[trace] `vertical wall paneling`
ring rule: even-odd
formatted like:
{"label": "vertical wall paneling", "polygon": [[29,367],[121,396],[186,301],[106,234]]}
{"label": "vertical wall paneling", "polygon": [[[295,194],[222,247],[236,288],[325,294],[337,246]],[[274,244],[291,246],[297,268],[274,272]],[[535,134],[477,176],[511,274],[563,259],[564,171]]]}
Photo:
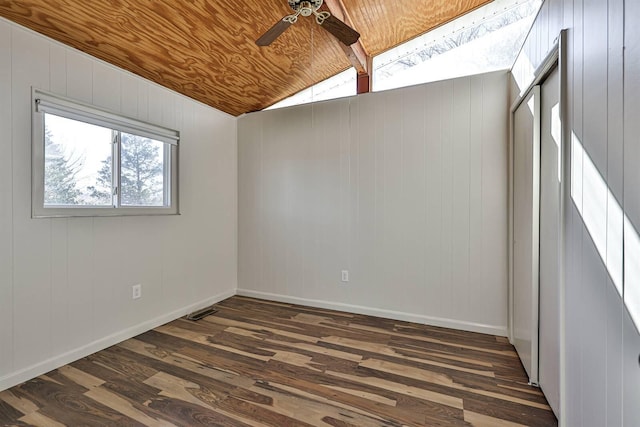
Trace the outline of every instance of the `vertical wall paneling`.
{"label": "vertical wall paneling", "polygon": [[60,326],[67,331],[67,349],[76,348],[91,340],[93,336],[93,320],[92,316],[93,308],[93,267],[94,253],[93,218],[75,218],[68,223],[68,231],[67,252],[68,256],[67,265],[68,284],[67,303],[67,323]]}
{"label": "vertical wall paneling", "polygon": [[149,121],[149,90],[150,86],[144,82],[138,80],[137,110],[138,114],[137,118],[144,121]]}
{"label": "vertical wall paneling", "polygon": [[0,129],[4,129],[4,137],[0,139],[0,149],[3,154],[0,158],[0,342],[11,344],[0,346],[0,377],[9,374],[13,367],[12,343],[13,339],[13,234],[12,226],[13,222],[12,167],[12,112],[11,108],[12,92],[11,82],[12,70],[12,46],[11,26],[0,20]]}
{"label": "vertical wall paneling", "polygon": [[623,162],[624,112],[624,57],[622,48],[624,41],[624,0],[608,0],[608,44],[607,48],[608,56],[607,83],[606,87],[607,103],[607,129],[608,133],[607,138],[607,157],[608,163],[606,180],[609,188],[618,202],[622,202],[623,194],[623,183],[624,177],[623,170],[619,167]]}
{"label": "vertical wall paneling", "polygon": [[[593,0],[546,0],[514,69],[514,80],[522,79],[522,65],[530,61],[534,69],[561,25],[568,28],[567,71],[568,123],[564,123],[572,150],[571,168],[563,179],[570,179],[571,192],[566,195],[565,266],[565,331],[563,345],[566,361],[563,419],[570,426],[606,426],[637,425],[640,419],[637,402],[640,398],[640,368],[637,363],[640,350],[640,335],[630,316],[635,308],[630,295],[636,282],[637,257],[629,253],[633,249],[628,244],[635,239],[640,218],[640,196],[638,192],[640,147],[637,141],[640,106],[640,35],[636,23],[640,16],[640,8],[636,1],[612,0],[605,2]],[[547,41],[537,35],[548,28],[549,34]],[[624,277],[622,273],[623,244],[625,249]],[[620,295],[624,286],[625,302]]]}
{"label": "vertical wall paneling", "polygon": [[452,184],[453,188],[452,195],[453,199],[452,208],[452,238],[453,273],[452,277],[453,287],[457,290],[454,306],[455,317],[464,319],[471,311],[471,304],[480,302],[472,300],[476,294],[472,290],[469,267],[470,225],[470,152],[471,141],[470,128],[471,111],[470,92],[471,79],[454,80],[453,101],[453,113],[452,120],[455,124],[453,128],[452,152],[453,168]]}
{"label": "vertical wall paneling", "polygon": [[[385,115],[385,110],[384,101],[380,102],[370,99],[373,115],[366,118],[373,121],[369,122],[373,130],[373,138],[369,141],[361,141],[365,144],[372,144],[374,160],[373,168],[371,171],[371,190],[374,196],[374,209],[372,213],[373,219],[373,228],[371,231],[373,235],[373,241],[372,256],[373,262],[376,266],[384,262],[385,242],[385,221],[384,208],[387,200],[385,181],[385,176],[387,165],[387,160],[385,156],[385,148],[384,131],[385,123],[384,119]],[[373,274],[371,280],[372,286],[378,286],[381,279],[379,274]],[[369,265],[362,265],[361,268],[366,269]],[[361,181],[365,189],[368,185]],[[366,305],[370,302],[366,300]]]}
{"label": "vertical wall paneling", "polygon": [[[0,142],[3,154],[0,158],[0,330],[0,390],[232,295],[236,290],[237,170],[236,119],[4,20],[0,20],[0,127],[7,132]],[[140,217],[31,219],[31,87],[44,89],[84,102],[180,131],[180,216]],[[132,301],[131,286],[138,283],[143,285],[143,297]]]}
{"label": "vertical wall paneling", "polygon": [[73,99],[88,103],[93,103],[93,60],[80,52],[73,50],[66,49],[67,87],[67,96]]}
{"label": "vertical wall paneling", "polygon": [[[173,283],[180,279],[184,273],[180,267],[179,257],[174,257],[174,243],[179,242],[180,234],[176,229],[169,229],[161,237],[160,249],[161,255],[160,261],[161,267],[160,275],[161,293],[159,304],[169,310],[172,303],[171,302],[175,299]],[[188,100],[178,97],[175,104],[176,112],[175,126],[174,129],[184,129],[184,108]],[[123,91],[127,86],[134,90],[136,83],[123,77],[122,82]],[[130,103],[123,101],[123,105]],[[137,113],[137,101],[135,104]],[[137,93],[137,90],[133,93]]]}
{"label": "vertical wall paneling", "polygon": [[[618,166],[624,164],[624,59],[622,46],[624,42],[624,0],[609,0],[608,5],[608,62],[607,103],[608,107],[607,128],[607,172],[606,181],[610,191],[607,203],[607,261],[618,265],[622,263],[622,248],[620,244],[620,226],[623,222],[623,212],[621,208],[623,199],[624,167]],[[606,355],[607,363],[606,382],[607,414],[606,425],[622,425],[623,397],[623,332],[621,325],[624,313],[623,303],[617,289],[609,275],[606,293],[607,306]]]}
{"label": "vertical wall paneling", "polygon": [[[605,378],[606,378],[606,398],[607,400],[606,425],[614,426],[618,426],[622,425],[623,409],[623,390],[624,372],[630,370],[624,366],[624,358],[623,338],[624,328],[621,327],[624,314],[624,309],[620,296],[617,291],[614,283],[609,279],[607,284],[606,295],[607,312],[606,325],[606,335],[607,339],[606,346],[606,358],[607,360]],[[632,369],[637,368],[632,365]]]}
{"label": "vertical wall paneling", "polygon": [[[491,294],[491,289],[484,280],[482,271],[483,261],[482,249],[483,243],[483,233],[485,219],[483,215],[483,196],[482,187],[483,183],[482,174],[485,159],[483,155],[484,146],[483,129],[484,117],[483,98],[484,84],[482,76],[473,76],[470,80],[469,94],[470,98],[469,105],[469,158],[468,168],[469,172],[469,209],[468,213],[469,219],[469,272],[468,287],[475,288],[474,295]],[[470,306],[476,305],[477,301],[471,300],[466,303]],[[490,323],[491,319],[485,318],[482,323]],[[502,163],[503,172],[506,163]],[[503,102],[507,98],[503,96]]]}
{"label": "vertical wall paneling", "polygon": [[[583,0],[584,47],[583,56],[583,123],[582,144],[586,154],[590,158],[602,179],[607,177],[607,103],[600,100],[607,100],[607,61],[601,60],[608,55],[607,37],[608,33],[607,3],[595,0]],[[605,345],[593,345],[593,343],[606,343],[607,307],[599,308],[606,300],[606,288],[608,284],[606,266],[602,261],[606,256],[606,234],[591,228],[583,240],[583,257],[585,274],[582,281],[583,308],[588,315],[583,318],[582,336],[584,341],[582,374],[583,380],[583,398],[585,402],[606,402],[606,374],[607,370],[606,349]],[[597,185],[589,175],[585,174],[583,181],[583,218],[587,224],[607,224],[607,185]],[[583,405],[582,411],[584,420],[592,425],[606,425],[606,411],[595,405]],[[599,120],[590,119],[596,117],[603,119]]]}
{"label": "vertical wall paneling", "polygon": [[407,291],[402,297],[402,307],[406,307],[406,311],[417,312],[424,310],[426,302],[424,298],[411,298],[415,295],[419,295],[423,292],[424,284],[428,282],[427,271],[424,267],[427,255],[425,241],[421,236],[413,231],[423,229],[428,209],[428,201],[426,197],[426,168],[424,168],[426,152],[425,90],[425,86],[421,86],[414,91],[404,93],[404,99],[401,106],[402,128],[402,199],[401,203],[404,226],[400,228],[402,243],[402,255],[400,269],[403,275],[402,280],[407,285]]}
{"label": "vertical wall paneling", "polygon": [[[582,209],[582,196],[573,200],[578,210],[571,231],[572,235],[566,249],[575,257],[574,272],[572,279],[566,278],[567,300],[566,314],[571,320],[572,324],[567,326],[566,336],[575,331],[572,345],[565,344],[567,351],[567,360],[575,360],[574,364],[568,365],[567,374],[567,395],[572,397],[568,400],[567,419],[582,426],[583,418],[583,377],[582,379],[585,335],[588,333],[582,328],[583,314],[581,307],[583,306],[583,293],[582,289],[584,260],[582,254],[582,248],[584,229],[584,225],[579,213]],[[582,130],[583,118],[583,62],[584,40],[583,9],[582,0],[573,1],[574,9],[574,25],[571,31],[574,35],[573,44],[573,56],[570,61],[573,66],[573,84],[570,91],[572,99],[573,121],[570,125],[572,134],[572,155],[574,141],[581,144],[583,134]],[[574,177],[574,167],[572,167],[572,186],[582,187],[583,179],[578,174]],[[572,252],[567,248],[573,248]]]}
{"label": "vertical wall paneling", "polygon": [[29,366],[51,356],[51,220],[31,221],[31,168],[29,167],[31,159],[31,86],[49,89],[49,45],[38,36],[28,30],[16,29],[12,32],[12,96],[13,182],[13,228],[14,232],[13,257],[14,291],[13,295],[14,311],[14,339],[13,343],[14,369]]}
{"label": "vertical wall paneling", "polygon": [[[445,258],[442,246],[445,235],[443,229],[444,214],[443,209],[436,208],[442,201],[444,183],[451,182],[443,179],[442,170],[445,154],[442,130],[442,115],[450,113],[446,108],[442,108],[435,102],[427,102],[424,106],[424,135],[430,136],[424,140],[425,149],[422,163],[432,165],[425,169],[425,192],[423,197],[426,209],[422,225],[426,235],[432,237],[428,239],[423,239],[425,250],[424,254],[425,288],[422,293],[424,301],[425,312],[432,313],[437,317],[443,317],[452,308],[444,277],[445,268],[443,263]],[[446,97],[441,96],[444,83],[436,83],[424,86],[424,99],[438,99],[446,103]]]}
{"label": "vertical wall paneling", "polygon": [[[583,99],[584,117],[598,117],[607,118],[607,102],[598,102],[607,99],[608,79],[607,61],[601,60],[608,55],[608,18],[607,2],[596,0],[583,0],[584,38],[583,67]],[[606,120],[591,121],[585,120],[583,126],[583,134],[582,142],[585,149],[589,154],[597,169],[606,174],[607,145],[602,141],[607,141],[606,136],[607,129]]]}
{"label": "vertical wall paneling", "polygon": [[[584,402],[606,402],[606,378],[606,350],[603,345],[594,345],[595,342],[606,343],[606,310],[598,309],[598,305],[606,301],[605,288],[607,284],[606,271],[596,247],[590,238],[589,233],[584,233],[582,254],[583,260],[583,286],[582,293],[583,309],[589,314],[582,317],[583,339],[582,377],[583,397]],[[583,403],[582,414],[585,424],[596,426],[605,425],[606,410],[595,405],[587,405]]]}
{"label": "vertical wall paneling", "polygon": [[[201,289],[201,298],[208,298],[212,284],[219,283],[225,283],[228,290],[231,283],[235,292],[237,281],[237,240],[238,230],[237,199],[238,177],[237,120],[231,117],[200,104],[203,114],[199,122],[208,124],[205,135],[211,135],[202,139],[207,148],[202,168],[193,172],[197,177],[201,177],[202,171],[207,171],[208,179],[207,185],[213,192],[208,194],[206,210],[200,219],[201,223],[209,224],[213,241],[207,241],[207,250],[204,254],[204,259],[209,262],[203,265],[206,274],[203,278]],[[207,170],[206,161],[212,158],[216,159],[214,165],[215,169],[213,173]],[[206,211],[215,213],[213,221],[209,221]],[[213,263],[207,258],[213,258]],[[196,191],[200,191],[196,186]]]}
{"label": "vertical wall paneling", "polygon": [[[508,209],[503,208],[508,205],[508,181],[505,177],[505,172],[508,165],[508,157],[507,150],[499,144],[489,141],[508,141],[508,127],[496,126],[492,123],[499,123],[504,117],[503,106],[508,98],[508,87],[499,84],[500,75],[490,75],[482,83],[482,142],[482,176],[481,180],[482,184],[481,194],[482,198],[482,271],[479,289],[490,300],[497,302],[497,311],[485,310],[483,323],[494,323],[501,319],[507,318],[508,312],[508,292],[506,291],[508,266],[508,249],[506,243],[505,226],[508,222]],[[485,262],[483,256],[488,253],[494,254],[494,262]],[[492,284],[501,284],[504,288]]]}
{"label": "vertical wall paneling", "polygon": [[[436,84],[439,88],[439,97],[434,99],[440,101],[435,105],[442,110],[439,123],[440,133],[441,165],[435,169],[440,171],[440,179],[441,185],[439,199],[435,199],[434,208],[440,210],[441,230],[439,234],[440,241],[434,259],[440,262],[441,281],[438,285],[441,291],[439,295],[441,299],[442,311],[436,315],[440,317],[445,317],[456,310],[454,272],[457,265],[454,256],[453,238],[455,226],[453,219],[454,215],[453,205],[454,201],[454,146],[453,141],[455,124],[453,94],[454,88],[452,80]],[[465,300],[468,295],[464,295]]]}
{"label": "vertical wall paneling", "polygon": [[[404,311],[399,308],[406,305],[406,299],[411,297],[407,291],[401,298],[389,283],[402,283],[408,290],[409,284],[405,282],[405,273],[402,259],[406,256],[403,247],[404,241],[403,230],[407,216],[402,206],[404,194],[406,190],[403,179],[403,158],[406,154],[405,147],[404,135],[413,132],[415,124],[410,122],[403,122],[402,107],[406,99],[402,91],[389,91],[384,94],[384,102],[380,103],[382,107],[380,119],[383,125],[380,143],[382,147],[382,165],[377,171],[383,184],[383,199],[378,211],[381,216],[381,232],[379,260],[388,267],[383,269],[376,283],[376,288],[380,290],[381,296],[391,303],[386,307],[395,311]],[[404,300],[401,307],[400,298]]]}
{"label": "vertical wall paneling", "polygon": [[66,326],[62,328],[51,329],[51,342],[52,354],[60,354],[67,350],[68,332],[66,328],[68,324],[68,304],[69,294],[68,285],[69,281],[68,268],[68,220],[65,218],[56,218],[51,220],[51,320],[51,324]]}
{"label": "vertical wall paneling", "polygon": [[[176,256],[178,254],[189,254],[189,244],[200,236],[194,236],[192,229],[200,225],[200,221],[190,216],[197,207],[197,200],[189,197],[184,197],[181,191],[179,202],[181,217],[190,218],[180,227],[168,227],[163,236],[162,280],[163,304],[168,311],[170,307],[170,300],[181,306],[186,305],[197,298],[193,283],[196,279],[195,275],[197,271],[193,262],[192,257]],[[179,185],[181,189],[197,184],[192,183],[192,176],[199,174],[195,171],[186,169],[184,165],[191,164],[194,153],[189,147],[197,137],[196,122],[194,112],[195,104],[185,99],[181,104],[181,115],[182,119],[180,131]],[[138,115],[146,114],[146,91],[142,90],[142,84],[138,89]],[[193,285],[186,289],[175,286],[187,277]],[[199,241],[197,246],[202,247]],[[193,220],[194,225],[190,226]]]}
{"label": "vertical wall paneling", "polygon": [[[341,289],[325,285],[329,283],[339,283],[341,277],[337,273],[344,269],[348,269],[348,260],[345,256],[350,236],[344,234],[342,217],[341,142],[343,135],[348,135],[349,130],[341,119],[345,112],[342,104],[334,105],[335,111],[325,102],[296,111],[297,121],[287,130],[287,139],[290,143],[279,145],[279,152],[286,160],[287,176],[281,175],[285,206],[279,205],[285,215],[291,215],[296,204],[294,197],[300,189],[291,183],[302,171],[296,165],[298,159],[306,153],[294,142],[306,131],[311,131],[312,135],[305,147],[313,153],[307,158],[312,162],[316,192],[309,201],[311,205],[316,205],[316,216],[307,217],[308,224],[314,224],[316,247],[315,269],[316,275],[314,296],[319,299],[325,297],[333,299]],[[299,285],[300,272],[294,265],[297,258],[289,248],[301,248],[299,239],[294,241],[284,235],[284,239],[279,242],[287,248],[287,261],[285,269],[280,269],[282,280],[286,283],[285,294],[291,294]],[[302,225],[293,218],[282,226],[291,237]],[[304,212],[298,210],[295,218],[305,217]],[[307,122],[311,125],[310,129],[306,126]],[[348,178],[344,183],[348,186]]]}
{"label": "vertical wall paneling", "polygon": [[[277,239],[277,235],[273,235],[273,229],[270,218],[266,215],[263,231],[264,233],[262,246],[264,257],[264,261],[261,265],[261,272],[264,281],[271,283],[276,283],[278,287],[278,292],[284,292],[283,283],[277,276],[276,261],[281,256],[283,252],[281,244]],[[277,154],[278,144],[268,145],[270,146],[263,145],[264,160],[262,165],[263,171],[264,186],[278,186],[278,168],[276,163],[278,158]],[[276,212],[278,202],[265,193],[260,193],[261,202],[266,212]],[[310,238],[313,243],[311,253],[317,244],[317,232],[313,227],[310,231]],[[268,138],[274,131],[272,127],[265,127],[264,132],[264,138]],[[312,186],[309,197],[317,196],[318,189]],[[315,283],[309,281],[307,285],[314,289]],[[267,240],[272,244],[270,248],[263,243]],[[296,117],[292,115],[291,120],[295,121]],[[317,259],[314,255],[310,255],[313,260]],[[313,168],[313,164],[308,164],[309,168]],[[281,199],[279,202],[284,203]]]}
{"label": "vertical wall paneling", "polygon": [[[120,83],[121,74],[118,70],[109,65],[98,62],[93,63],[92,78],[93,87],[92,88],[92,104],[111,111],[120,111],[121,107],[120,97],[121,95],[121,81]],[[159,124],[160,120],[154,122]]]}
{"label": "vertical wall paneling", "polygon": [[[341,111],[340,115],[339,128],[341,132],[339,140],[339,176],[337,179],[339,183],[340,192],[339,196],[340,210],[338,214],[341,219],[339,232],[343,238],[343,243],[339,257],[338,262],[343,264],[345,269],[351,270],[352,261],[351,256],[352,240],[353,210],[355,205],[352,202],[352,171],[350,159],[352,138],[351,130],[351,104],[347,98],[340,106]],[[339,277],[335,277],[336,283]],[[347,286],[344,290],[350,290]]]}
{"label": "vertical wall paneling", "polygon": [[[623,354],[624,361],[623,382],[623,420],[625,426],[637,424],[640,419],[640,380],[640,302],[640,278],[638,274],[640,260],[637,251],[630,251],[630,242],[637,241],[640,228],[640,172],[638,166],[640,159],[640,142],[638,138],[640,131],[640,124],[638,120],[640,113],[640,29],[637,24],[640,17],[640,3],[628,0],[624,2],[625,11],[624,60],[624,180],[623,204],[625,215],[629,222],[625,224],[625,276],[624,301],[634,313],[627,312],[624,317]],[[632,270],[635,274],[630,278]],[[634,319],[630,319],[633,313]]]}
{"label": "vertical wall paneling", "polygon": [[[363,248],[362,250],[353,252],[350,256],[352,273],[363,283],[374,283],[377,279],[375,272],[367,266],[376,264],[376,247],[377,229],[376,225],[377,209],[377,198],[375,174],[377,162],[377,155],[375,142],[376,136],[376,124],[368,122],[368,118],[375,117],[376,97],[368,95],[359,97],[353,100],[350,114],[351,121],[352,150],[349,157],[357,160],[350,163],[352,172],[352,192],[354,199],[353,204],[354,208],[352,212],[354,225],[353,230],[354,235],[351,240],[353,247]],[[245,139],[239,139],[239,144],[243,145]],[[350,292],[348,296],[352,297],[357,292]],[[244,127],[240,123],[240,128]]]}
{"label": "vertical wall paneling", "polygon": [[625,1],[625,30],[624,43],[625,47],[624,60],[624,179],[624,189],[623,202],[625,213],[636,229],[640,229],[640,197],[637,184],[640,180],[640,173],[636,163],[640,157],[640,145],[636,136],[640,134],[640,123],[637,119],[637,114],[640,108],[640,30],[635,24],[640,17],[640,5],[632,1]]}
{"label": "vertical wall paneling", "polygon": [[[126,272],[121,268],[114,269],[110,262],[100,262],[100,260],[108,260],[113,257],[112,248],[118,247],[123,243],[121,230],[122,226],[121,218],[94,218],[89,226],[91,229],[90,234],[93,238],[92,245],[93,251],[91,255],[93,264],[87,273],[91,278],[91,282],[82,284],[90,288],[91,292],[86,292],[85,296],[91,299],[90,303],[91,315],[95,320],[92,331],[92,336],[107,336],[125,328],[131,319],[123,308],[118,306],[118,301],[130,299],[130,293],[120,285],[127,276]],[[124,260],[128,254],[127,249],[123,248],[118,255]],[[145,289],[145,299],[147,296],[147,289]],[[115,317],[113,313],[119,313]]]}
{"label": "vertical wall paneling", "polygon": [[[244,263],[239,265],[238,274],[239,283],[245,283],[253,289],[261,290],[260,270],[261,253],[260,224],[261,214],[244,217],[243,212],[260,212],[259,188],[249,186],[250,182],[258,182],[261,174],[261,143],[262,115],[250,115],[245,118],[245,125],[238,128],[238,140],[256,140],[257,149],[245,144],[238,144],[238,156],[245,161],[238,165],[238,181],[239,188],[244,188],[248,191],[238,194],[238,211],[240,220],[244,225],[238,229],[238,251],[245,255]],[[256,236],[255,240],[251,242],[251,236]],[[305,196],[303,193],[301,198],[303,201]],[[304,263],[301,268],[304,270]]]}
{"label": "vertical wall paneling", "polygon": [[[500,334],[506,334],[506,263],[494,254],[506,255],[506,195],[507,79],[505,73],[495,73],[274,111],[249,114],[239,120],[239,292],[248,295],[344,309],[415,321]],[[340,270],[350,270],[349,283],[340,282]]]}
{"label": "vertical wall paneling", "polygon": [[67,95],[67,64],[66,53],[67,49],[63,46],[56,43],[50,43],[49,47],[50,51],[49,55],[50,69],[50,84],[49,88],[52,92],[63,95]]}
{"label": "vertical wall paneling", "polygon": [[[319,145],[314,142],[309,146],[318,147],[319,155],[313,158],[320,159],[314,168],[315,173],[315,197],[329,201],[325,205],[319,206],[319,216],[326,220],[315,228],[315,240],[320,256],[315,260],[320,266],[332,264],[330,259],[335,254],[328,254],[322,250],[328,237],[326,233],[336,233],[337,229],[329,229],[324,225],[331,222],[328,216],[337,209],[335,197],[335,193],[325,194],[329,187],[327,182],[331,177],[331,173],[335,173],[334,165],[328,162],[329,158],[325,152],[332,149],[336,142],[335,138],[331,138],[330,144]],[[308,129],[300,119],[302,115],[294,115],[292,125],[283,139],[271,153],[277,161],[277,166],[271,169],[276,185],[282,190],[272,206],[278,209],[281,215],[289,216],[291,212],[291,207],[295,203],[293,199],[294,189],[290,177],[293,173],[296,154],[288,153],[285,148],[296,141],[298,136]],[[293,273],[292,262],[291,243],[287,237],[293,232],[295,224],[290,216],[289,221],[277,222],[272,235],[277,243],[278,253],[274,255],[274,279],[279,282],[282,292],[287,293],[289,287],[294,285],[289,275]],[[314,128],[321,128],[331,136],[333,128],[324,129],[325,124],[320,111],[316,121],[310,125]],[[319,273],[325,270],[319,267]],[[314,108],[314,106],[307,106],[307,108]]]}
{"label": "vertical wall paneling", "polygon": [[[263,226],[260,231],[262,235],[261,248],[261,253],[264,257],[260,263],[260,274],[262,283],[277,283],[278,287],[282,285],[274,276],[273,268],[274,264],[271,259],[278,253],[281,253],[281,248],[276,246],[277,242],[272,237],[270,219],[266,214],[262,219],[264,221]],[[268,145],[262,144],[263,156],[261,167],[262,173],[261,177],[263,181],[261,185],[265,187],[269,187],[275,185],[272,167],[274,145]],[[264,212],[274,212],[273,201],[266,192],[257,192],[260,198],[259,202],[262,207]],[[262,140],[269,138],[272,132],[271,126],[266,126],[261,130],[263,134]],[[316,234],[313,228],[309,226],[309,232],[306,239],[314,243],[316,242]],[[314,252],[314,245],[310,245],[309,255],[310,259],[315,259]],[[309,188],[309,198],[317,194],[316,188]],[[314,288],[314,282],[310,280],[305,284],[310,288]],[[269,248],[264,242],[268,241],[273,245]],[[312,164],[308,164],[308,168],[312,168]],[[296,120],[293,116],[291,120]],[[260,290],[264,290],[264,285]],[[306,137],[304,142],[307,143]]]}
{"label": "vertical wall paneling", "polygon": [[640,341],[637,326],[633,321],[629,315],[625,312],[623,329],[624,351],[623,369],[624,373],[623,382],[623,426],[633,426],[637,424],[640,419],[640,406],[638,402],[640,398]]}
{"label": "vertical wall paneling", "polygon": [[118,109],[123,115],[135,118],[139,118],[138,109],[138,79],[132,75],[125,74],[121,76],[120,83],[120,97],[119,95],[120,104]]}

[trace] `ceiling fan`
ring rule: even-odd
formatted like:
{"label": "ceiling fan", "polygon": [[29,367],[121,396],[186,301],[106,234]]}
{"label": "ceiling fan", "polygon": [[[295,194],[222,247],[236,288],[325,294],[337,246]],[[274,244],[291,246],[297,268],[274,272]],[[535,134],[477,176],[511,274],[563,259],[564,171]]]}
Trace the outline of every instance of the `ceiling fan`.
{"label": "ceiling fan", "polygon": [[327,11],[318,11],[323,4],[323,0],[288,0],[289,5],[295,13],[284,17],[259,38],[255,43],[259,46],[268,46],[278,37],[293,24],[297,22],[299,16],[308,17],[314,15],[317,23],[348,47],[359,39],[360,34],[356,31]]}

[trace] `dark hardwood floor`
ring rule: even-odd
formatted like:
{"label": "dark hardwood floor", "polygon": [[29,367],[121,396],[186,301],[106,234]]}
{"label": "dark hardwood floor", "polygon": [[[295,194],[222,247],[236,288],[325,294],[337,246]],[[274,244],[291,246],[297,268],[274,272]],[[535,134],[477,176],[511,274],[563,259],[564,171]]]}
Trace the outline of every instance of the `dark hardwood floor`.
{"label": "dark hardwood floor", "polygon": [[234,297],[217,304],[218,312],[198,322],[180,319],[0,393],[0,425],[69,426],[353,426],[556,426],[557,422],[541,391],[527,385],[527,378],[512,346],[503,338],[312,308]]}

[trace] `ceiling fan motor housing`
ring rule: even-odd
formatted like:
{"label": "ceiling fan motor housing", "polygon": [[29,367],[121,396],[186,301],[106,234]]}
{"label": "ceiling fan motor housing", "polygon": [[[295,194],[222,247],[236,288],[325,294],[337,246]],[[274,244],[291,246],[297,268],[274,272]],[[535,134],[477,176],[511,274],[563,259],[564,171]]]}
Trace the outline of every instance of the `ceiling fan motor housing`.
{"label": "ceiling fan motor housing", "polygon": [[299,12],[303,16],[309,16],[315,11],[322,6],[324,0],[288,0],[289,5],[295,12]]}
{"label": "ceiling fan motor housing", "polygon": [[349,46],[355,43],[359,39],[360,34],[349,26],[339,19],[333,16],[327,11],[317,11],[323,4],[323,0],[288,0],[288,3],[295,13],[283,17],[266,32],[255,41],[258,46],[268,46],[285,31],[292,25],[297,22],[299,16],[308,17],[314,14],[316,23],[334,36],[345,45]]}

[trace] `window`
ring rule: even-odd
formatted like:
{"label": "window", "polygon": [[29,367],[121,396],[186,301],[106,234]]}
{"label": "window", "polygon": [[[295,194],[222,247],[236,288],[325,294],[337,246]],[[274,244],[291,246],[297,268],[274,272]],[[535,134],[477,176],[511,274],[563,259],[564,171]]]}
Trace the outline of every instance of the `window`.
{"label": "window", "polygon": [[373,90],[378,91],[506,69],[512,67],[543,0],[495,0],[490,3],[440,27],[373,58]]}
{"label": "window", "polygon": [[33,90],[33,148],[32,217],[99,216],[173,214],[178,214],[177,181],[178,132],[128,118],[37,90]]}
{"label": "window", "polygon": [[265,109],[268,110],[277,109],[295,105],[299,105],[309,103],[345,97],[353,96],[357,94],[357,73],[354,68],[350,68],[345,71],[338,74],[299,92],[294,95],[279,102]]}

